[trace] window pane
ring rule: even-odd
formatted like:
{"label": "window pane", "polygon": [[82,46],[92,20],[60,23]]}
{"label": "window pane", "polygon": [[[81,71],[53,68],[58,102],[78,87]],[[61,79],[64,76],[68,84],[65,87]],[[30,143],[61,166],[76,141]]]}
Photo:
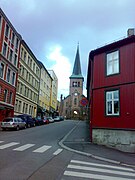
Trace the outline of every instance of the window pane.
{"label": "window pane", "polygon": [[107,54],[107,72],[106,70],[107,74],[108,75],[114,74],[119,72],[119,53],[120,52],[117,51]]}
{"label": "window pane", "polygon": [[107,114],[112,114],[112,102],[111,101],[107,103],[107,107],[108,111]]}
{"label": "window pane", "polygon": [[119,112],[118,101],[114,101],[114,114],[119,114]]}

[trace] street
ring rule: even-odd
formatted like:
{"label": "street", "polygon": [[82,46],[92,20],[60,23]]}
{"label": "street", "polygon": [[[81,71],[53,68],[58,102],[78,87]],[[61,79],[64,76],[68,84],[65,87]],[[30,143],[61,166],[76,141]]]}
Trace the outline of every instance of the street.
{"label": "street", "polygon": [[[0,180],[74,180],[81,179],[79,180],[88,179],[95,179],[118,180],[131,180],[135,179],[135,172],[133,168],[121,166],[107,162],[102,161],[73,152],[69,150],[65,149],[59,145],[59,141],[61,141],[73,128],[77,126],[78,121],[68,120],[58,122],[47,125],[39,126],[32,128],[28,128],[24,130],[16,131],[0,131]],[[72,136],[72,134],[68,136]]]}

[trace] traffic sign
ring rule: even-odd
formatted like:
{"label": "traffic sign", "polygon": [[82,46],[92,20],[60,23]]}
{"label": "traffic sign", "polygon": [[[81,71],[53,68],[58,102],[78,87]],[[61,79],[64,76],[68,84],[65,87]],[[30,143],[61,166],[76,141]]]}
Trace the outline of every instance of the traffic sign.
{"label": "traffic sign", "polygon": [[82,106],[86,106],[88,103],[88,102],[87,98],[82,98],[82,101],[81,99],[80,103]]}

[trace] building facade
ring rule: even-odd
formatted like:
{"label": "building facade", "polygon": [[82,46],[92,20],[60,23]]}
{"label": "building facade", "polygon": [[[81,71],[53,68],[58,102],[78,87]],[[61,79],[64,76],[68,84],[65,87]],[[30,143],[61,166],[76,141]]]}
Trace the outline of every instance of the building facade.
{"label": "building facade", "polygon": [[60,113],[60,114],[68,119],[80,119],[82,120],[86,118],[86,107],[83,107],[80,102],[81,102],[82,98],[86,98],[85,97],[83,94],[83,83],[84,79],[81,72],[80,56],[79,53],[79,46],[78,44],[75,60],[72,75],[68,78],[70,79],[69,90],[69,95],[65,98],[63,100],[62,94],[61,96]]}
{"label": "building facade", "polygon": [[49,73],[52,78],[52,83],[51,92],[50,107],[50,113],[52,116],[56,116],[54,115],[57,114],[57,103],[58,89],[58,79],[54,71],[52,70],[48,70]]}
{"label": "building facade", "polygon": [[4,13],[0,7],[0,95],[0,121],[2,121],[4,117],[13,116],[14,114],[14,110],[16,91],[16,87],[18,75],[19,56],[20,52],[20,45],[21,37],[15,29]]}
{"label": "building facade", "polygon": [[93,142],[106,145],[111,146],[123,151],[135,152],[135,90],[135,35],[131,34],[130,36],[121,40],[107,45],[97,49],[90,52],[89,59],[89,63],[87,81],[87,92],[90,103],[90,122],[92,138]]}
{"label": "building facade", "polygon": [[38,111],[37,114],[42,117],[45,116],[49,116],[50,114],[51,98],[52,83],[52,79],[53,80],[51,76],[45,67],[42,62],[39,61],[41,68],[40,86],[39,97]]}
{"label": "building facade", "polygon": [[37,59],[24,40],[21,41],[20,58],[19,71],[17,85],[16,99],[15,106],[15,115],[24,114],[28,114],[33,116],[31,117],[36,117],[37,115],[37,107],[39,98],[39,94],[40,76],[40,65]]}

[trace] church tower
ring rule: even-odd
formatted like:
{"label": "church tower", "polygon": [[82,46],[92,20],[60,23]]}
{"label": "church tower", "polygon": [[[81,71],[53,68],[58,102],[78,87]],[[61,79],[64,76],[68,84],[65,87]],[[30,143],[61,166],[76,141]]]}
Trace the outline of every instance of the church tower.
{"label": "church tower", "polygon": [[69,89],[70,101],[71,113],[70,113],[72,118],[76,119],[80,118],[81,114],[81,111],[80,102],[83,96],[83,83],[84,79],[81,72],[80,56],[79,51],[79,43],[77,47],[77,51],[76,53],[74,65],[72,75],[68,78],[70,78],[70,85]]}
{"label": "church tower", "polygon": [[80,102],[85,96],[83,94],[83,83],[84,79],[82,75],[81,69],[80,58],[79,49],[79,45],[78,43],[77,50],[74,63],[72,75],[69,77],[70,81],[69,88],[69,95],[63,99],[61,95],[60,111],[60,115],[64,116],[67,119],[75,119],[80,120],[78,119],[84,120],[85,118],[84,112],[86,114],[84,111],[85,111]]}

